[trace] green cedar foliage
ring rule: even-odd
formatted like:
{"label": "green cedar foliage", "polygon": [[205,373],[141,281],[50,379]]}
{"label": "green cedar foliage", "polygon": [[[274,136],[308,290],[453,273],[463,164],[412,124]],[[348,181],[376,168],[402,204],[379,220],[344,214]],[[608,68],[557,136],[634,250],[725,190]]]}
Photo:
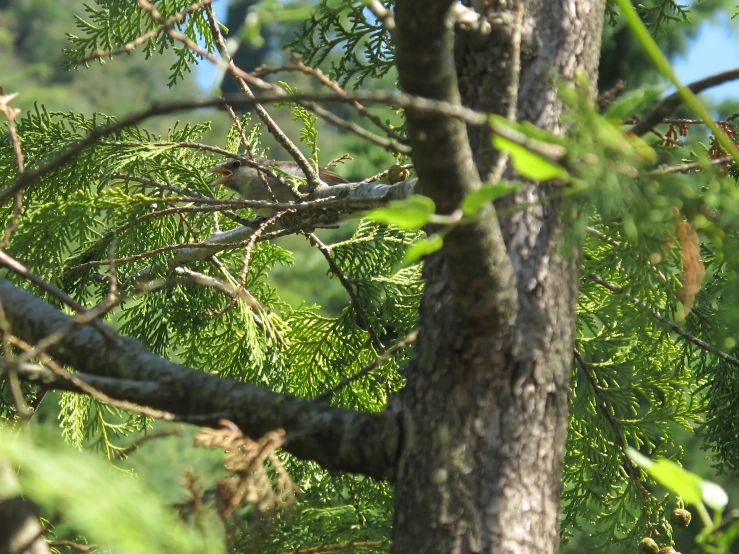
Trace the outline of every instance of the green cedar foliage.
{"label": "green cedar foliage", "polygon": [[[622,133],[620,121],[654,103],[655,94],[635,93],[614,104],[603,119],[576,90],[562,90],[568,104],[568,166],[570,186],[557,202],[565,202],[576,233],[564,240],[565,247],[583,244],[577,331],[577,359],[572,368],[572,407],[565,473],[563,537],[583,529],[598,545],[633,549],[641,537],[658,528],[662,538],[672,537],[664,498],[645,474],[625,457],[623,446],[632,446],[651,456],[680,460],[683,451],[675,439],[675,425],[699,433],[718,465],[729,472],[737,469],[736,417],[739,387],[738,369],[658,319],[678,320],[686,265],[679,233],[681,217],[697,228],[706,275],[692,311],[678,324],[689,333],[735,356],[735,344],[728,331],[739,323],[736,272],[739,267],[736,178],[711,171],[658,175],[649,172],[659,163],[707,159],[710,146],[692,139],[682,149],[635,141]],[[136,337],[156,352],[201,370],[310,398],[315,397],[376,358],[369,329],[388,346],[416,328],[422,282],[419,263],[403,266],[405,252],[421,233],[363,220],[351,238],[332,245],[333,258],[351,281],[363,314],[348,301],[334,318],[321,314],[309,297],[301,307],[290,307],[267,279],[273,268],[293,263],[291,251],[264,241],[254,247],[245,286],[267,311],[263,315],[239,304],[214,317],[229,300],[211,288],[179,287],[134,297],[107,317],[124,334]],[[117,132],[50,174],[25,194],[25,210],[9,251],[38,275],[56,284],[88,307],[100,301],[107,291],[108,266],[75,268],[90,261],[106,260],[112,243],[119,259],[171,245],[205,239],[215,230],[210,213],[173,214],[137,222],[137,218],[170,205],[166,199],[177,194],[135,181],[140,177],[214,196],[226,194],[210,187],[208,170],[217,157],[199,150],[153,143],[201,140],[209,126],[177,124],[161,137],[137,126]],[[320,544],[389,539],[392,503],[390,486],[356,476],[334,475],[285,455],[281,459],[302,492],[299,518],[281,517],[269,537],[259,537],[262,552],[278,552]],[[322,2],[291,45],[309,66],[331,60],[323,69],[343,83],[358,87],[391,71],[393,55],[390,38],[360,2]],[[121,438],[148,428],[149,420],[108,408],[89,398],[62,394],[60,420],[63,437],[74,446],[100,450],[112,459],[120,449]],[[88,7],[68,52],[72,63],[99,48],[117,48],[153,26],[149,16],[125,0],[105,0]],[[93,127],[111,121],[110,116],[52,112],[39,105],[17,121],[28,166],[36,167],[84,136]],[[360,410],[382,410],[403,383],[401,370],[409,355],[407,348],[368,376],[339,391],[330,402]],[[177,59],[168,78],[170,85],[182,77],[196,59],[161,33],[143,47],[147,57],[172,47]],[[119,287],[125,291],[143,268],[166,269],[167,252],[116,265]],[[655,31],[673,20],[686,20],[677,4],[665,1],[643,9]],[[292,114],[303,126],[298,138],[319,164],[314,118],[297,106]],[[213,38],[200,12],[178,26],[184,33],[213,49]],[[12,147],[6,133],[0,141],[0,182],[16,178]],[[231,250],[217,256],[232,276],[242,272],[243,250]],[[239,551],[253,547],[257,532],[246,523],[239,531],[234,548]],[[190,4],[182,1],[159,1],[156,6],[166,18]],[[198,261],[190,269],[227,280],[219,266]],[[252,147],[259,149],[257,128],[244,116]],[[239,150],[239,135],[233,127],[226,139],[230,152]],[[230,220],[219,218],[221,230],[237,225]],[[2,405],[2,417],[11,418],[12,405]],[[8,221],[12,207],[3,206],[1,219]],[[338,61],[328,55],[338,49],[345,53]]]}
{"label": "green cedar foliage", "polygon": [[[118,0],[97,0],[95,4],[85,4],[85,14],[76,16],[76,24],[79,34],[70,33],[69,37],[72,47],[66,50],[69,68],[77,68],[80,62],[97,51],[109,51],[117,49],[134,40],[143,34],[160,26],[151,15],[139,8],[135,2],[122,2]],[[157,53],[161,54],[167,49],[172,49],[177,58],[170,68],[168,86],[174,85],[189,72],[198,59],[195,53],[185,46],[176,42],[162,29],[155,37],[144,44],[143,50],[147,59]],[[174,27],[196,43],[202,36],[206,50],[212,53],[215,49],[215,43],[209,29],[206,12],[199,9]],[[163,0],[155,3],[156,8],[165,20],[187,8],[192,3],[187,0]]]}

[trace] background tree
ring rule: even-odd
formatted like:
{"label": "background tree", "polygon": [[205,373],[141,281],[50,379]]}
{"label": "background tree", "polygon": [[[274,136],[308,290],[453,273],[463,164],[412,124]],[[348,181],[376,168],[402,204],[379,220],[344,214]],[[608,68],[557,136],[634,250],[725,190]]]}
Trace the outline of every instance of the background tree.
{"label": "background tree", "polygon": [[[304,57],[294,70],[327,86],[329,93],[296,95],[230,66],[228,71],[259,92],[269,114],[282,110],[298,123],[302,155],[265,113],[235,118],[221,148],[201,143],[209,125],[174,125],[161,137],[138,126],[150,117],[197,107],[246,109],[256,102],[247,96],[156,105],[125,120],[36,109],[14,120],[11,96],[2,97],[7,126],[0,157],[6,227],[0,261],[8,271],[0,286],[3,315],[5,419],[14,426],[55,412],[43,398],[58,400],[63,437],[76,446],[97,449],[117,464],[137,446],[121,447],[123,435],[163,436],[169,429],[150,430],[152,417],[203,426],[196,444],[226,451],[228,476],[208,491],[207,464],[185,477],[188,500],[178,507],[193,527],[183,526],[159,502],[88,457],[54,450],[49,437],[3,442],[2,455],[19,467],[22,491],[49,511],[57,537],[93,539],[124,551],[343,549],[446,552],[469,550],[554,551],[562,534],[584,527],[598,544],[634,548],[642,537],[670,544],[669,500],[658,500],[645,473],[625,454],[630,444],[650,456],[680,457],[671,426],[703,423],[702,438],[728,470],[736,460],[732,419],[737,361],[729,332],[735,320],[735,179],[711,168],[728,164],[729,143],[700,145],[686,129],[701,122],[670,121],[668,111],[647,113],[656,96],[636,92],[612,104],[602,118],[593,106],[600,37],[607,5],[594,1],[533,3],[487,6],[479,13],[448,1],[403,2],[390,13],[381,3],[320,3],[291,46]],[[311,230],[336,221],[337,211],[356,212],[407,196],[415,178],[388,186],[354,185],[314,190],[292,213],[279,206],[274,217],[246,220],[257,203],[227,201],[206,171],[219,157],[261,152],[264,129],[311,174],[331,159],[321,155],[315,114],[359,134],[371,145],[413,160],[418,194],[359,223],[353,235],[326,248]],[[72,65],[138,46],[150,54],[171,49],[175,59],[163,81],[176,84],[199,56],[215,61],[223,41],[209,3],[138,1],[138,5],[113,0],[88,9],[67,54]],[[266,278],[274,266],[291,264],[292,254],[271,239],[296,232],[305,233],[346,293],[343,307],[328,317],[310,304],[290,307]],[[367,87],[397,70],[403,95],[346,93],[311,67],[319,64],[343,86]],[[404,111],[404,129],[371,116],[353,101],[385,104]],[[103,488],[122,514],[111,528],[97,508]],[[641,11],[648,23],[655,13],[681,14],[674,2],[658,2]],[[356,109],[350,123],[321,106],[328,99]],[[631,132],[647,136],[648,145],[624,133],[620,123],[640,114]],[[295,502],[295,484],[302,490],[298,522],[283,511]],[[5,520],[3,531],[16,540],[22,527]],[[423,267],[407,254],[425,252]],[[731,71],[703,87],[735,77]]]}

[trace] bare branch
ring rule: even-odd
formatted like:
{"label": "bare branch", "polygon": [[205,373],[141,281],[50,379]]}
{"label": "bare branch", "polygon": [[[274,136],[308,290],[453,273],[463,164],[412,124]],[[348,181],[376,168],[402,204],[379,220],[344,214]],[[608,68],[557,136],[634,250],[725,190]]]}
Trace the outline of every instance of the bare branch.
{"label": "bare branch", "polygon": [[355,292],[352,283],[333,258],[330,247],[326,246],[314,233],[306,233],[306,237],[308,238],[312,245],[318,249],[327,261],[332,272],[337,277],[348,294],[357,315],[364,324],[375,348],[378,353],[384,354],[386,350],[367,317],[366,312]]}
{"label": "bare branch", "polygon": [[392,12],[385,7],[380,0],[366,0],[367,7],[389,32],[392,38],[395,30],[395,21]]}
{"label": "bare branch", "polygon": [[[100,332],[89,326],[76,326],[48,351],[61,362],[95,377],[96,389],[112,397],[173,414],[176,418],[216,427],[221,417],[235,422],[248,437],[259,438],[269,430],[283,428],[287,433],[286,449],[300,458],[313,460],[327,469],[361,473],[379,479],[391,477],[398,447],[398,429],[395,417],[388,413],[361,413],[324,406],[304,399],[283,395],[245,383],[190,369],[155,355],[134,338],[122,338],[122,345],[107,342]],[[31,344],[70,326],[72,319],[41,300],[15,286],[5,279],[0,279],[0,298],[12,333]]]}
{"label": "bare branch", "polygon": [[151,432],[142,436],[124,448],[115,452],[113,459],[123,459],[139,449],[143,445],[154,440],[176,436],[183,436],[183,430],[179,428],[174,428]]}
{"label": "bare branch", "polygon": [[[106,385],[100,378],[93,376],[86,378],[82,375],[70,373],[49,356],[44,354],[45,350],[52,348],[65,340],[75,326],[74,322],[64,328],[59,328],[53,333],[40,340],[33,346],[21,338],[12,335],[8,338],[13,344],[24,350],[24,354],[6,362],[15,365],[19,372],[29,374],[35,379],[42,377],[46,382],[45,386],[49,389],[52,382],[56,384],[54,388],[87,394],[99,402],[104,403],[123,410],[157,419],[173,420],[174,416],[167,412],[139,405],[125,400],[115,399],[108,395],[95,385]],[[32,357],[42,357],[44,366],[35,366],[26,361]],[[44,375],[47,369],[53,376]],[[48,338],[53,337],[53,341]]]}
{"label": "bare branch", "polygon": [[[454,103],[402,94],[368,93],[358,92],[351,95],[341,96],[323,93],[288,95],[264,95],[259,97],[258,102],[263,103],[283,101],[306,101],[347,103],[357,101],[364,103],[391,105],[419,115],[441,114],[452,119],[457,119],[474,126],[489,126],[491,131],[538,154],[553,160],[558,160],[566,156],[566,149],[559,145],[544,143],[531,139],[523,134],[490,120],[487,115]],[[93,128],[85,138],[73,144],[40,167],[27,170],[5,189],[0,192],[0,205],[19,191],[33,186],[42,177],[68,163],[87,148],[94,145],[103,138],[155,116],[169,114],[187,110],[211,107],[224,107],[228,105],[236,107],[254,105],[258,100],[242,97],[223,97],[204,100],[184,101],[152,105],[147,109],[107,125]]]}
{"label": "bare branch", "polygon": [[[81,315],[88,316],[90,311],[72,298],[64,292],[32,273],[22,264],[19,261],[5,253],[0,251],[0,266],[8,269],[19,275],[54,297],[58,300],[76,311]],[[117,340],[117,333],[110,333],[106,327],[105,333],[109,340]],[[102,331],[103,329],[94,316],[90,321],[95,327]]]}
{"label": "bare branch", "polygon": [[650,176],[658,176],[675,173],[685,173],[694,170],[699,170],[709,165],[719,165],[730,164],[733,159],[729,156],[704,161],[685,163],[674,166],[668,166],[660,167],[647,173]]}
{"label": "bare branch", "polygon": [[[683,102],[681,95],[677,92],[666,98],[651,112],[641,119],[629,130],[637,136],[642,136],[648,132],[679,107]],[[697,81],[687,86],[693,93],[697,94],[711,88],[734,80],[739,79],[739,68],[735,68]]]}
{"label": "bare branch", "polygon": [[626,82],[622,80],[618,80],[613,87],[599,95],[596,100],[596,104],[602,107],[606,106],[619,94],[623,91],[626,86]]}
{"label": "bare branch", "polygon": [[285,554],[318,554],[324,552],[331,552],[350,549],[363,548],[379,548],[388,544],[387,541],[383,541],[358,541],[343,543],[319,545],[320,546],[302,548]]}
{"label": "bare branch", "polygon": [[[395,185],[364,183],[344,184],[318,189],[312,195],[313,201],[295,204],[252,201],[213,201],[236,207],[268,207],[276,210],[305,212],[273,224],[274,232],[261,234],[256,241],[271,240],[280,236],[301,232],[335,222],[341,213],[350,213],[361,212],[390,201],[405,198],[413,193],[416,180],[412,178]],[[168,252],[177,252],[169,262],[169,267],[176,267],[195,261],[204,260],[216,253],[228,249],[246,247],[249,243],[252,235],[261,224],[261,220],[255,220],[246,225],[223,232],[217,232],[208,239],[199,243],[183,243],[166,246],[115,260],[117,264],[130,263]],[[109,265],[110,260],[97,260],[86,262],[72,267],[63,272],[63,277],[67,277],[77,272],[94,267]],[[149,269],[145,269],[140,274],[142,278],[149,276]],[[192,211],[209,211],[193,207]]]}

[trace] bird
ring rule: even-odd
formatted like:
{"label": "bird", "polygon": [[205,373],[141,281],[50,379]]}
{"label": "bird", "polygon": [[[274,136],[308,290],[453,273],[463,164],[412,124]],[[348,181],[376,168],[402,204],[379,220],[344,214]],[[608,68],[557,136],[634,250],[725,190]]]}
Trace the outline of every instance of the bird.
{"label": "bird", "polygon": [[[292,189],[278,180],[262,172],[261,177],[258,169],[249,165],[238,159],[228,159],[213,167],[208,171],[221,175],[211,185],[221,185],[236,192],[242,199],[260,201],[294,202],[298,199]],[[260,165],[272,167],[288,175],[299,177],[305,177],[303,171],[295,161],[273,161],[262,158],[254,157],[253,162]],[[330,186],[347,183],[348,181],[333,171],[321,168],[318,173],[321,180]],[[269,190],[265,183],[269,183]]]}

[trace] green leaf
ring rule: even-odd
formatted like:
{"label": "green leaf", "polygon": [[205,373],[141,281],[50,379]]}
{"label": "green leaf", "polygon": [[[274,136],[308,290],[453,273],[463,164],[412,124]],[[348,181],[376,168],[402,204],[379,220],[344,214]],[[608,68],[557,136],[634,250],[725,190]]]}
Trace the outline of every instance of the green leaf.
{"label": "green leaf", "polygon": [[681,496],[686,503],[697,505],[702,502],[703,498],[702,486],[703,480],[699,476],[684,469],[671,460],[663,459],[657,461],[653,461],[641,454],[633,448],[628,448],[627,453],[630,459],[643,468],[658,482],[670,490]]}
{"label": "green leaf", "polygon": [[491,124],[495,126],[504,126],[514,131],[522,134],[531,139],[538,141],[557,145],[566,146],[566,140],[561,136],[556,135],[539,127],[528,121],[520,122],[516,122],[499,115],[492,115],[490,118]]}
{"label": "green leaf", "polygon": [[462,201],[461,208],[464,214],[469,216],[477,214],[485,204],[496,200],[521,188],[524,184],[520,182],[503,181],[493,184],[484,184],[481,188],[466,196]]}
{"label": "green leaf", "polygon": [[524,177],[537,181],[544,181],[565,176],[567,173],[563,167],[556,163],[538,154],[531,151],[520,145],[498,135],[493,135],[493,144],[496,149],[508,152],[517,171]]}
{"label": "green leaf", "polygon": [[404,229],[419,229],[428,223],[435,211],[435,204],[430,198],[419,195],[414,195],[405,200],[392,202],[386,207],[371,211],[367,216],[370,219],[382,223],[391,224]]}
{"label": "green leaf", "polygon": [[441,236],[437,234],[435,234],[418,242],[409,247],[404,257],[404,265],[410,265],[422,257],[437,251],[443,246],[443,240]]}

